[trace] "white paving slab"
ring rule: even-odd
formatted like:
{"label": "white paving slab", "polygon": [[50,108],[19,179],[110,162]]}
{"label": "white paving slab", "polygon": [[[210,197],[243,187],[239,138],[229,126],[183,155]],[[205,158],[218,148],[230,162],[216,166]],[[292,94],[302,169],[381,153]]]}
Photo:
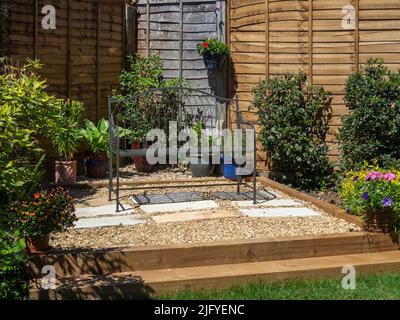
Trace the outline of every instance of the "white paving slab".
{"label": "white paving slab", "polygon": [[241,209],[241,211],[244,215],[255,218],[259,217],[263,218],[286,217],[314,217],[321,216],[321,214],[311,209],[307,208],[263,208],[265,209],[259,208],[252,208],[248,209]]}
{"label": "white paving slab", "polygon": [[165,214],[151,217],[157,223],[180,222],[198,220],[212,219],[216,219],[227,218],[236,216],[234,212],[227,210],[222,210],[216,209],[218,210],[205,211],[201,211],[181,212]]}
{"label": "white paving slab", "polygon": [[263,201],[259,201],[256,205],[255,203],[254,205],[252,200],[246,201],[232,201],[233,204],[239,207],[290,207],[303,206],[303,204],[299,202],[295,201],[291,199],[272,199],[274,200]]}
{"label": "white paving slab", "polygon": [[121,212],[116,212],[116,206],[117,205],[114,204],[110,205],[99,206],[77,207],[76,210],[76,216],[79,218],[86,218],[102,216],[119,216],[127,214],[131,214],[134,212],[133,211],[132,207],[128,205],[124,205],[125,211]]}
{"label": "white paving slab", "polygon": [[219,207],[218,203],[214,201],[210,200],[211,201],[201,201],[187,202],[179,203],[161,204],[157,204],[141,205],[140,207],[144,212],[149,213],[175,212],[180,211],[189,211],[200,210],[215,209]]}
{"label": "white paving slab", "polygon": [[127,226],[146,223],[146,221],[138,216],[132,215],[123,215],[121,216],[104,217],[90,218],[82,218],[77,221],[75,227],[76,229],[85,228],[92,228],[112,226]]}

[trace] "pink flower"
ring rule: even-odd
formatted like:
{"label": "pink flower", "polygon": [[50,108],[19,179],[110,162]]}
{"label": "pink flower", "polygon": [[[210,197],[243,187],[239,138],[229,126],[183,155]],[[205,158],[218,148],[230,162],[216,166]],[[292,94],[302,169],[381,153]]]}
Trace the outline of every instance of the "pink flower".
{"label": "pink flower", "polygon": [[397,178],[396,174],[391,173],[387,173],[384,175],[384,179],[388,180],[389,181],[395,180]]}
{"label": "pink flower", "polygon": [[367,180],[374,180],[374,181],[384,178],[384,175],[382,173],[378,172],[370,172],[369,174],[368,172]]}

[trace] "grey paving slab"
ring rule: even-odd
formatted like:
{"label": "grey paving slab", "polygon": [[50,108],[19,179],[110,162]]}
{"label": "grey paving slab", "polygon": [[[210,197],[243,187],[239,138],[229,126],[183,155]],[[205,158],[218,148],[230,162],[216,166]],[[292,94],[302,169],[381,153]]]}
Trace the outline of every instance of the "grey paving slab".
{"label": "grey paving slab", "polygon": [[111,204],[113,205],[95,206],[77,207],[76,210],[76,216],[79,218],[85,218],[104,216],[119,216],[133,213],[133,211],[132,207],[128,205],[124,205],[125,210],[127,211],[120,212],[116,212],[116,204]]}
{"label": "grey paving slab", "polygon": [[125,215],[121,216],[112,216],[92,218],[82,218],[77,221],[75,227],[76,229],[85,228],[93,228],[113,226],[127,226],[140,224],[144,224],[146,221],[138,216],[132,215]]}

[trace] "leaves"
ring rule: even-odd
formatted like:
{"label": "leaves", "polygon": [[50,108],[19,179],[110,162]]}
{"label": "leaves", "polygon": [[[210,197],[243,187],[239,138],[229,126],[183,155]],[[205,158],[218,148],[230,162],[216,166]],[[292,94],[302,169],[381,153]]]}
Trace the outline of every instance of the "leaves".
{"label": "leaves", "polygon": [[209,54],[216,55],[220,55],[230,57],[231,55],[231,51],[229,47],[225,43],[214,38],[207,38],[197,45],[197,52],[202,56]]}
{"label": "leaves", "polygon": [[80,125],[81,116],[84,108],[83,103],[76,101],[62,103],[62,107],[53,124],[51,137],[53,145],[54,145],[59,156],[67,161],[73,159],[74,154],[77,150],[81,142],[83,137]]}
{"label": "leaves", "polygon": [[389,72],[382,59],[370,59],[364,69],[359,70],[353,75],[349,77],[346,83],[345,98],[346,104],[350,111],[350,114],[342,117],[342,121],[343,125],[338,137],[341,143],[342,156],[341,157],[341,165],[344,170],[351,170],[357,168],[365,159],[368,163],[372,163],[375,159],[383,167],[389,167],[400,158],[400,150],[398,146],[400,143],[400,71],[396,72]]}
{"label": "leaves", "polygon": [[276,178],[283,182],[292,184],[297,187],[305,189],[321,188],[326,184],[333,168],[327,157],[328,148],[325,141],[328,128],[331,94],[327,92],[320,86],[308,86],[306,74],[286,74],[285,76],[261,81],[253,91],[254,97],[250,109],[256,111],[262,128],[259,138],[264,148],[270,153],[274,171],[280,174]]}

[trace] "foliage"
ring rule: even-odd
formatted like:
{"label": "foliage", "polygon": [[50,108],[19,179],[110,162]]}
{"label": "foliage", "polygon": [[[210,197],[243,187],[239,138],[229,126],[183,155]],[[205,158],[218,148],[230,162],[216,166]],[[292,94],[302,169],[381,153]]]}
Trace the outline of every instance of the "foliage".
{"label": "foliage", "polygon": [[73,159],[75,153],[81,142],[83,137],[80,125],[83,109],[83,103],[76,101],[72,101],[63,103],[61,110],[56,119],[52,134],[52,141],[54,145],[59,156],[64,160],[68,161]]}
{"label": "foliage", "polygon": [[363,216],[366,211],[370,209],[375,209],[392,208],[396,216],[400,219],[400,171],[396,169],[392,170],[385,170],[377,166],[369,165],[366,162],[360,171],[350,171],[342,182],[340,191],[341,197],[346,207],[347,212],[359,216]]}
{"label": "foliage", "polygon": [[204,40],[200,42],[197,46],[197,51],[201,56],[208,55],[220,55],[230,57],[231,55],[231,51],[230,49],[225,43],[214,38],[205,38]]}
{"label": "foliage", "polygon": [[332,168],[327,156],[328,148],[325,140],[328,129],[328,120],[331,98],[331,94],[327,92],[320,86],[307,85],[307,78],[305,74],[286,74],[285,76],[261,81],[253,91],[254,97],[250,110],[256,109],[262,129],[259,138],[263,146],[270,154],[274,171],[281,174],[275,177],[282,182],[291,184],[302,189],[312,189],[324,187],[328,181]]}
{"label": "foliage", "polygon": [[389,72],[382,59],[371,59],[364,68],[358,71],[347,80],[345,98],[346,104],[351,113],[342,117],[342,121],[343,125],[339,135],[342,153],[341,162],[343,169],[348,170],[356,169],[358,165],[366,161],[373,163],[376,159],[379,165],[389,168],[400,159],[400,107],[400,71],[396,72]]}
{"label": "foliage", "polygon": [[[91,121],[86,119],[85,122],[85,127],[81,131],[83,137],[89,146],[91,150],[94,154],[99,153],[105,153],[110,157],[109,144],[109,123],[107,120],[103,119],[100,120],[97,126]],[[130,133],[128,129],[119,128],[119,135],[121,138],[124,137]]]}
{"label": "foliage", "polygon": [[13,233],[7,232],[0,227],[0,300],[14,300],[27,299],[28,295],[28,258],[25,250],[25,241],[20,237],[18,233]]}
{"label": "foliage", "polygon": [[73,199],[65,189],[60,188],[50,190],[44,189],[35,193],[28,200],[13,202],[8,208],[8,214],[5,220],[10,230],[16,230],[23,236],[32,238],[44,236],[52,232],[61,232],[72,226],[76,220],[74,203]]}
{"label": "foliage", "polygon": [[9,65],[3,57],[0,62],[0,208],[9,202],[25,197],[39,181],[41,175],[40,166],[43,161],[44,153],[40,142],[49,137],[62,104],[61,100],[49,95],[45,92],[46,85],[36,72],[42,67],[38,61],[28,60],[26,64],[19,68]]}
{"label": "foliage", "polygon": [[163,76],[163,61],[159,55],[152,55],[147,58],[137,55],[129,57],[130,65],[129,70],[123,70],[120,76],[121,95],[114,94],[115,98],[123,100],[123,110],[118,116],[118,120],[123,128],[129,127],[129,138],[134,141],[144,142],[148,132],[152,129],[166,129],[170,120],[176,117],[179,107],[182,103],[182,92],[172,88],[185,84],[179,79],[172,79],[166,80]]}

